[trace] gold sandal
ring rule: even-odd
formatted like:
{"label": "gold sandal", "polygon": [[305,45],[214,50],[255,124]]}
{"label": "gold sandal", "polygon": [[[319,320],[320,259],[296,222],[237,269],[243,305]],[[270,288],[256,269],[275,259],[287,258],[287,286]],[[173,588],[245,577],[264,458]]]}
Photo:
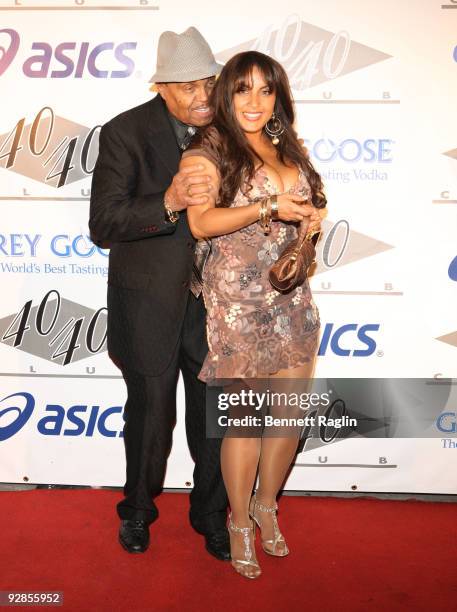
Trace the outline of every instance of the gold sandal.
{"label": "gold sandal", "polygon": [[[249,509],[249,514],[261,530],[261,525],[256,515],[256,511],[269,513],[272,515],[274,535],[274,539],[261,540],[263,550],[268,554],[279,557],[284,557],[290,553],[285,540],[279,529],[277,518],[278,505],[276,504],[272,507],[265,506],[256,500],[256,494],[251,499]],[[282,551],[277,552],[276,548],[280,543]]]}
{"label": "gold sandal", "polygon": [[[231,564],[238,573],[247,578],[252,579],[259,577],[261,573],[261,569],[257,561],[253,556],[253,552],[251,548],[250,536],[251,532],[255,535],[255,528],[254,524],[250,527],[238,527],[233,522],[231,512],[229,518],[229,531],[233,533],[242,533],[245,547],[244,555],[244,559],[236,559],[232,558]],[[254,568],[256,570],[251,574],[248,573],[250,568]]]}

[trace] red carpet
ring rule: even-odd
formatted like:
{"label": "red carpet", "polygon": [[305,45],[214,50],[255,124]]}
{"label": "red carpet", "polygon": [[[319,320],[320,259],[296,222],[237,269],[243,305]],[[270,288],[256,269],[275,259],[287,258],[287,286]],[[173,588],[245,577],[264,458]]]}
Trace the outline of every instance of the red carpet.
{"label": "red carpet", "polygon": [[114,507],[121,493],[101,490],[36,490],[24,492],[0,492],[0,510],[2,518],[2,551],[0,565],[0,590],[64,591],[64,610],[87,611],[113,611],[224,610],[259,612],[289,610],[333,611],[344,612],[373,610],[394,611],[426,610],[431,611],[457,610],[457,521],[456,504],[407,501],[295,497],[282,497],[280,523],[291,550],[288,558],[278,559],[265,555],[258,545],[257,554],[264,573],[258,580],[250,581],[236,575],[229,564],[215,560],[204,551],[203,538],[192,531],[187,521],[188,499],[187,494],[165,494],[158,498],[160,517],[151,530],[151,547],[144,555],[130,555],[122,550],[117,541],[118,522]]}

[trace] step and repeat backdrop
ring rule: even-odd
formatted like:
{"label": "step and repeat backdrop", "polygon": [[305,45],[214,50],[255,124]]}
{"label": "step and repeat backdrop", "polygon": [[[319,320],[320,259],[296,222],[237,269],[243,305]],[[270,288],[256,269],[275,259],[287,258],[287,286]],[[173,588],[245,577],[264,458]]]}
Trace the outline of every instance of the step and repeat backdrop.
{"label": "step and repeat backdrop", "polygon": [[[90,243],[88,228],[91,175],[97,155],[99,127],[115,115],[154,96],[147,81],[154,71],[157,43],[162,30],[183,31],[192,24],[201,31],[222,63],[241,50],[257,49],[272,55],[287,68],[296,102],[298,130],[325,182],[329,205],[311,286],[321,315],[322,333],[316,377],[453,378],[457,373],[457,132],[455,118],[457,86],[457,0],[321,0],[301,0],[216,3],[204,0],[189,3],[178,0],[72,0],[46,1],[0,1],[0,285],[0,481],[105,486],[123,485],[125,469],[122,434],[122,409],[126,394],[120,373],[108,358],[106,347],[106,292],[108,253]],[[436,415],[437,437],[414,439],[352,439],[330,444],[320,440],[305,443],[285,487],[294,490],[457,493],[456,401],[444,419]],[[178,416],[165,487],[191,488],[193,466],[185,441],[183,389],[178,387]]]}

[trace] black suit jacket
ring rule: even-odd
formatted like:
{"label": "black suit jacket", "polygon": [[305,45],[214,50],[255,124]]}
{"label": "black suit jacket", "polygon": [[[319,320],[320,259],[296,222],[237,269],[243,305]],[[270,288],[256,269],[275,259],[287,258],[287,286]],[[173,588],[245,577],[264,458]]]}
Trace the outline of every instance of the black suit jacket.
{"label": "black suit jacket", "polygon": [[180,334],[188,296],[195,243],[189,229],[185,212],[181,214],[177,224],[170,223],[165,218],[163,200],[164,194],[179,166],[180,152],[162,97],[158,96],[150,101],[117,116],[102,127],[100,134],[99,154],[93,175],[91,195],[89,225],[94,243],[110,247],[108,285],[108,350],[111,357],[121,368],[136,371],[149,376],[161,374],[168,366]]}

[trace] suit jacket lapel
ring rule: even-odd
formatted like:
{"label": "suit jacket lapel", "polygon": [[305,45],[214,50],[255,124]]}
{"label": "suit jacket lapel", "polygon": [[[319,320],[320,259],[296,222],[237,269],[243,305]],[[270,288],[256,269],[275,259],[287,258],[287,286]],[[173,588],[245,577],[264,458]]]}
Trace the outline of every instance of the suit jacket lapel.
{"label": "suit jacket lapel", "polygon": [[155,150],[158,156],[170,172],[171,176],[175,175],[178,169],[181,155],[172,126],[169,120],[165,105],[160,95],[158,94],[151,102],[151,109],[149,126],[150,138],[150,144]]}

